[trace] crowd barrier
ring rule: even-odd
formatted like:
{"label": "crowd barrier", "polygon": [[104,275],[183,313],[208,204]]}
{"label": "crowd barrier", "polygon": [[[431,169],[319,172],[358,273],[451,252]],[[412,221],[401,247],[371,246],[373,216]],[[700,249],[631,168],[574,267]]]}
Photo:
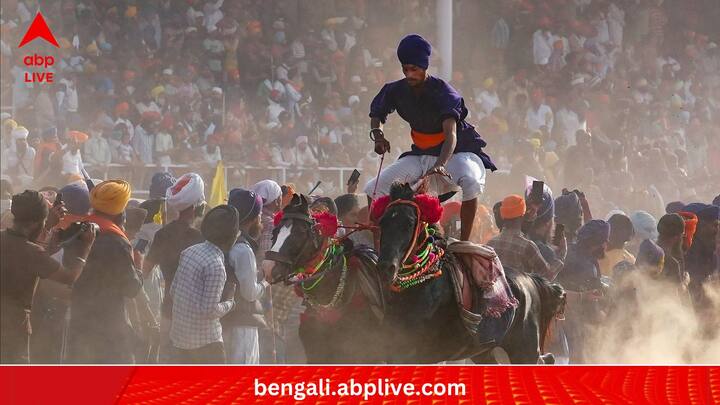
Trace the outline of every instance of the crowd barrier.
{"label": "crowd barrier", "polygon": [[[344,189],[347,180],[355,167],[316,167],[312,168],[271,166],[261,167],[257,166],[236,164],[229,162],[224,167],[226,180],[229,188],[246,186],[264,179],[270,179],[282,184],[295,181],[302,174],[310,173],[313,182],[320,180],[326,183],[331,183],[335,188]],[[135,197],[142,198],[147,197],[150,180],[153,174],[160,171],[168,172],[177,177],[189,172],[195,172],[201,175],[207,182],[206,187],[209,187],[216,170],[215,166],[201,163],[197,164],[145,165],[128,165],[113,163],[106,165],[96,165],[85,163],[85,168],[92,178],[105,180],[111,178],[122,178],[130,182],[134,188],[133,193]],[[301,192],[307,192],[310,190],[297,190]]]}

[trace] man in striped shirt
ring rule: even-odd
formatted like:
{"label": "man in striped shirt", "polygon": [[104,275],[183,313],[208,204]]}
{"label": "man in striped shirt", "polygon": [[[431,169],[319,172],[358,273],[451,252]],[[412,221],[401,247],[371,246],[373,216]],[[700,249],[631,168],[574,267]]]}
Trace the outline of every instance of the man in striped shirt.
{"label": "man in striped shirt", "polygon": [[224,254],[228,252],[234,243],[239,231],[238,215],[235,208],[225,205],[220,205],[209,212],[202,221],[201,231],[206,241],[189,247],[181,253],[178,270],[172,283],[170,294],[173,301],[170,337],[174,350],[174,360],[178,363],[225,363],[225,356],[220,319],[234,307],[234,291],[224,290],[226,275],[224,260]]}

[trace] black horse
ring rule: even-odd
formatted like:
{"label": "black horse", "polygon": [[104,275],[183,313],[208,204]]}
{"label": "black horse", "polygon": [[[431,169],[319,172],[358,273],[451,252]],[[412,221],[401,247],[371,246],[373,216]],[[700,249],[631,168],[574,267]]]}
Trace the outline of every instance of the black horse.
{"label": "black horse", "polygon": [[294,284],[303,296],[306,309],[301,319],[299,334],[309,363],[375,363],[385,361],[378,348],[381,342],[377,332],[381,323],[384,312],[382,282],[378,279],[376,270],[377,256],[371,248],[353,246],[348,238],[336,240],[320,232],[321,225],[309,211],[308,202],[304,195],[295,195],[289,205],[283,210],[282,217],[273,232],[273,247],[267,253],[263,267],[270,276],[270,283],[283,282]]}
{"label": "black horse", "polygon": [[[512,293],[519,303],[509,329],[498,343],[481,344],[484,330],[478,330],[480,340],[477,340],[464,327],[452,282],[449,266],[456,266],[459,260],[455,260],[453,253],[445,252],[444,258],[436,263],[442,272],[436,272],[437,277],[418,284],[406,286],[402,291],[392,293],[388,300],[387,325],[393,325],[394,333],[386,335],[391,336],[388,352],[392,356],[389,361],[394,363],[434,363],[448,360],[471,358],[475,363],[498,362],[497,353],[502,353],[504,361],[509,360],[511,363],[553,363],[552,354],[541,355],[544,339],[552,319],[561,309],[564,304],[564,292],[561,286],[549,282],[538,275],[522,273],[506,268],[506,274]],[[397,184],[391,188],[390,199],[392,201],[379,220],[381,234],[378,269],[388,279],[394,279],[409,256],[422,257],[424,232],[419,232],[419,210],[413,201],[415,197],[412,187],[406,184]],[[439,235],[434,236],[436,243],[443,245],[446,243]],[[504,353],[495,347],[503,348],[509,359],[504,359]],[[418,246],[418,251],[411,246]]]}

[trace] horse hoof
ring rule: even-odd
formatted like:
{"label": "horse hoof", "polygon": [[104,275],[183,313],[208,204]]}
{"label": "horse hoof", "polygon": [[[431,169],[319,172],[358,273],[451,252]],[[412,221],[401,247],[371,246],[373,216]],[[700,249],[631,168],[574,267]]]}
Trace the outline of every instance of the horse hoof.
{"label": "horse hoof", "polygon": [[507,353],[502,347],[496,346],[498,347],[493,348],[490,353],[491,357],[494,359],[496,364],[511,364],[511,362]]}
{"label": "horse hoof", "polygon": [[548,354],[541,355],[539,358],[538,364],[555,364],[555,359],[553,354],[551,353],[546,353]]}

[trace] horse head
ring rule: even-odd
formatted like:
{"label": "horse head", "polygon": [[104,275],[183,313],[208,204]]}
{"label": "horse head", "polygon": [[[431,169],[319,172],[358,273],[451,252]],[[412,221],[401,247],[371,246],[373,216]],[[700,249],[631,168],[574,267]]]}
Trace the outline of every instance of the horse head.
{"label": "horse head", "polygon": [[284,210],[277,213],[274,219],[274,227],[272,237],[272,247],[266,252],[262,267],[267,280],[271,283],[287,281],[304,266],[317,257],[337,230],[337,219],[334,215],[326,213],[311,213],[307,196],[295,194]]}
{"label": "horse head", "polygon": [[442,207],[438,198],[424,194],[417,194],[413,185],[406,184],[394,184],[391,188],[389,196],[382,197],[375,201],[371,209],[371,217],[378,222],[380,230],[380,243],[378,269],[383,273],[394,276],[404,263],[414,252],[419,243],[428,237],[428,226],[438,222],[442,213]]}

